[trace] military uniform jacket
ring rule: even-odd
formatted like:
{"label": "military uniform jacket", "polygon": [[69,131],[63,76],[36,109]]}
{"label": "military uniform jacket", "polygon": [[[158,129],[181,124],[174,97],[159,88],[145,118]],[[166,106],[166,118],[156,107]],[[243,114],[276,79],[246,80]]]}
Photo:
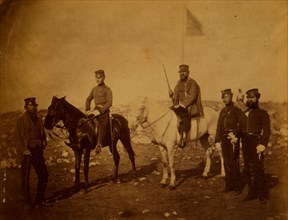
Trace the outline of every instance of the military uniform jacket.
{"label": "military uniform jacket", "polygon": [[240,123],[242,111],[233,104],[235,103],[230,103],[222,109],[221,110],[219,116],[217,125],[217,129],[216,133],[215,142],[220,142],[222,137],[230,132],[234,132],[232,133],[238,137],[239,137],[240,133]]}
{"label": "military uniform jacket", "polygon": [[24,151],[28,149],[34,148],[39,146],[42,147],[46,144],[46,137],[42,120],[38,117],[37,116],[37,121],[34,123],[27,112],[26,112],[20,116],[17,122],[16,127],[16,132],[18,143],[20,146],[20,155],[23,155]]}
{"label": "military uniform jacket", "polygon": [[175,87],[174,91],[173,104],[176,105],[180,103],[182,103],[188,110],[191,116],[197,115],[199,116],[203,116],[204,114],[201,99],[201,93],[200,88],[196,81],[190,78],[188,78],[186,82],[179,80],[178,81]]}
{"label": "military uniform jacket", "polygon": [[90,104],[92,100],[93,99],[94,99],[95,107],[94,109],[97,109],[100,113],[104,113],[107,112],[112,105],[112,92],[110,88],[104,84],[100,84],[102,85],[95,86],[90,93],[86,100],[86,111],[90,110]]}
{"label": "military uniform jacket", "polygon": [[270,119],[268,114],[266,110],[261,109],[258,107],[259,108],[252,109],[248,109],[242,113],[241,118],[241,133],[244,134],[248,134],[252,135],[259,136],[259,144],[261,144],[267,147],[269,139],[271,133],[270,124]]}

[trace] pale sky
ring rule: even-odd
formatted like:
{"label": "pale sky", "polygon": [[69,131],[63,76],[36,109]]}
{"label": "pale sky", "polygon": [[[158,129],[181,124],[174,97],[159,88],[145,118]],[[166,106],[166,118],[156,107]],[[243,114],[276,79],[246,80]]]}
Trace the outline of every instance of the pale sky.
{"label": "pale sky", "polygon": [[[1,112],[23,109],[23,99],[30,96],[35,96],[40,108],[47,108],[53,95],[61,96],[66,95],[69,102],[78,107],[84,107],[85,100],[95,83],[94,70],[104,69],[106,73],[106,84],[112,89],[115,105],[130,103],[142,96],[146,96],[161,100],[168,99],[168,89],[163,70],[164,63],[172,89],[178,79],[178,66],[183,63],[190,65],[190,76],[197,81],[200,86],[203,100],[221,100],[220,91],[230,87],[236,95],[238,87],[245,91],[251,88],[259,88],[261,95],[261,101],[287,101],[287,1],[119,1],[68,1],[30,1],[16,2],[3,20],[1,47]],[[204,36],[185,36],[185,6],[196,17],[203,27]],[[182,61],[182,45],[184,45],[184,57]]]}

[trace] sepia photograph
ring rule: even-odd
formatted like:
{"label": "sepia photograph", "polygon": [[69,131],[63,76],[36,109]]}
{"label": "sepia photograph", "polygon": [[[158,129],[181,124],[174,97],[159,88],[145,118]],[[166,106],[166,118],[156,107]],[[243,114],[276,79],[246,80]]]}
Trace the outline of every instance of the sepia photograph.
{"label": "sepia photograph", "polygon": [[72,0],[0,0],[0,219],[7,220],[53,219],[140,220],[157,219],[190,220],[288,220],[288,71],[287,64],[288,2],[283,0]]}

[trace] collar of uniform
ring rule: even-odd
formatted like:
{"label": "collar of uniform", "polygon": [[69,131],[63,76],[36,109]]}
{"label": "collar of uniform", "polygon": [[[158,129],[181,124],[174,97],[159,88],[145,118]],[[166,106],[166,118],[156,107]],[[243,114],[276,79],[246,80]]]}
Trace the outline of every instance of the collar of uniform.
{"label": "collar of uniform", "polygon": [[234,103],[232,102],[230,102],[230,103],[226,105],[226,109],[230,109],[234,107]]}
{"label": "collar of uniform", "polygon": [[180,78],[179,83],[181,83],[185,84],[192,80],[189,76],[186,80],[187,81],[182,81]]}
{"label": "collar of uniform", "polygon": [[97,87],[101,87],[105,86],[105,83],[104,82],[98,85],[97,86]]}

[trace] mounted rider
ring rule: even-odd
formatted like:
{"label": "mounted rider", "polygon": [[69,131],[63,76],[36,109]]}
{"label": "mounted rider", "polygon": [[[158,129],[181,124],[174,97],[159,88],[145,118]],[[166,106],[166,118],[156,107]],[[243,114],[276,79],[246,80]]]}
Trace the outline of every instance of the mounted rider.
{"label": "mounted rider", "polygon": [[186,144],[188,136],[188,132],[190,131],[191,125],[191,119],[194,118],[202,117],[204,114],[201,99],[201,93],[200,88],[196,81],[189,77],[189,66],[185,64],[179,65],[179,71],[178,71],[180,79],[177,83],[174,89],[174,93],[170,88],[169,91],[169,97],[173,100],[173,105],[172,109],[177,115],[179,120],[178,125],[179,123],[178,130],[181,136],[180,148],[184,148]]}
{"label": "mounted rider", "polygon": [[[105,146],[103,146],[105,136],[105,132],[108,124],[109,122],[109,116],[110,108],[112,105],[112,99],[113,99],[111,90],[104,82],[105,78],[105,74],[104,70],[96,70],[95,73],[96,84],[97,84],[91,91],[89,95],[86,99],[85,107],[86,113],[87,116],[91,117],[91,115],[95,116],[96,121],[96,124],[99,124],[98,129],[99,127],[98,136],[96,150],[96,154],[101,152],[101,148]],[[90,107],[91,101],[94,99],[95,106],[93,111],[90,111]]]}

